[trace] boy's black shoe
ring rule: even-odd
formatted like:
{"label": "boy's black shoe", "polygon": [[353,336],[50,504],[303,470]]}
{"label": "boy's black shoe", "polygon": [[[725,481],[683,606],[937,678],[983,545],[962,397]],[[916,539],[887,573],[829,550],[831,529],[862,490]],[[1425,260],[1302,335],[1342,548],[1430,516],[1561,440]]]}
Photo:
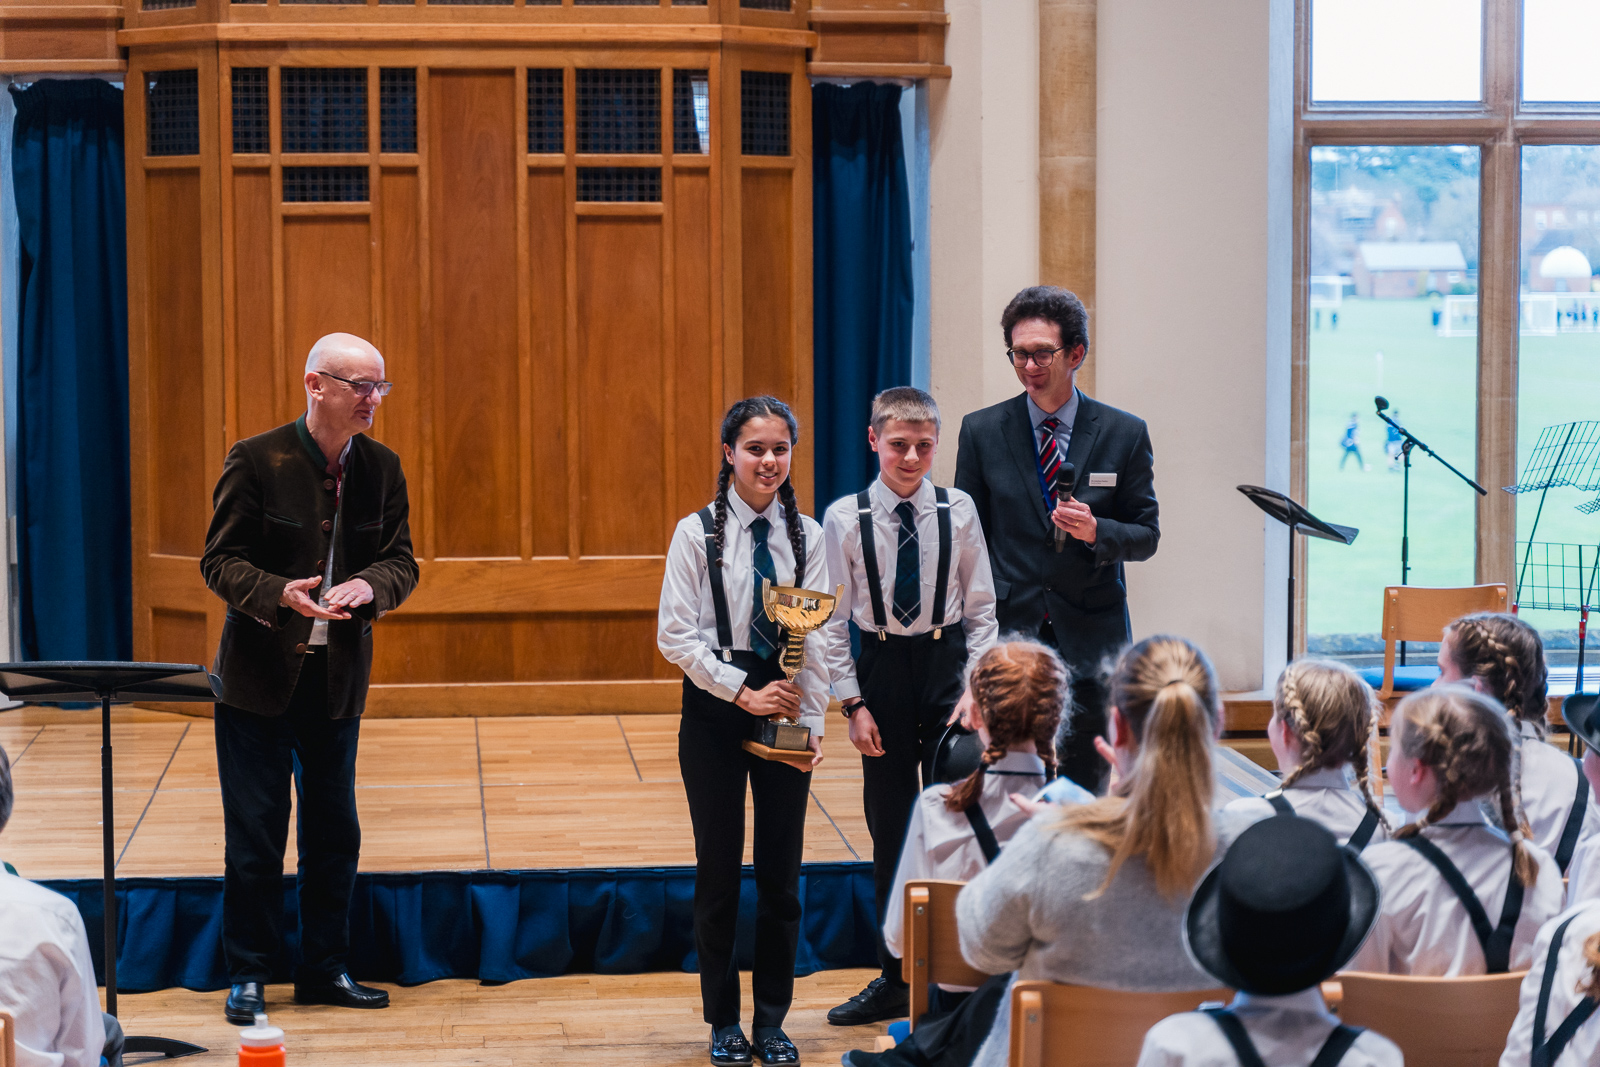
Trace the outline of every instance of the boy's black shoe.
{"label": "boy's black shoe", "polygon": [[751,1048],[739,1026],[735,1025],[720,1030],[713,1028],[710,1050],[710,1062],[721,1067],[741,1067],[752,1064]]}
{"label": "boy's black shoe", "polygon": [[231,1024],[248,1026],[254,1024],[255,1015],[266,1011],[263,988],[263,983],[248,981],[233,984],[225,1003],[225,1016]]}
{"label": "boy's black shoe", "polygon": [[755,1033],[755,1055],[765,1067],[796,1065],[800,1062],[797,1048],[779,1027],[757,1029]]}
{"label": "boy's black shoe", "polygon": [[909,1010],[909,987],[903,984],[892,985],[882,975],[872,980],[861,992],[828,1012],[827,1021],[831,1024],[841,1026],[863,1025],[883,1020],[906,1017]]}

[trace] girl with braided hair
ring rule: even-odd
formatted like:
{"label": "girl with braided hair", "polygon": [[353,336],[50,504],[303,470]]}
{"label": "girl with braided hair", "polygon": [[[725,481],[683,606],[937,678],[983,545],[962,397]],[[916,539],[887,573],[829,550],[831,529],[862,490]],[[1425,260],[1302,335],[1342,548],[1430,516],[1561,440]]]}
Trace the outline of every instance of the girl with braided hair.
{"label": "girl with braided hair", "polygon": [[[1380,912],[1372,933],[1347,969],[1436,977],[1506,972],[1529,966],[1538,927],[1561,910],[1563,890],[1560,872],[1547,852],[1534,843],[1516,816],[1511,775],[1514,745],[1507,719],[1497,702],[1465,686],[1448,684],[1412,693],[1400,702],[1392,716],[1388,778],[1393,795],[1407,812],[1421,814],[1394,832],[1394,840],[1371,846],[1363,855],[1383,890]],[[1487,818],[1486,808],[1514,830],[1508,835]]]}
{"label": "girl with braided hair", "polygon": [[1359,853],[1368,843],[1388,838],[1388,825],[1370,791],[1368,745],[1381,709],[1370,686],[1348,666],[1326,659],[1301,659],[1290,664],[1278,679],[1267,734],[1283,777],[1281,788],[1263,798],[1249,797],[1233,801],[1224,809],[1259,818],[1279,813],[1300,815],[1319,822]]}
{"label": "girl with braided hair", "polygon": [[[760,718],[794,716],[811,729],[812,768],[820,761],[828,685],[818,635],[807,636],[807,665],[793,682],[786,681],[778,660],[782,634],[762,611],[762,583],[829,589],[820,526],[800,512],[788,473],[799,425],[787,405],[768,395],[734,403],[721,424],[722,460],[714,503],[678,523],[668,551],[659,609],[658,646],[665,657],[685,672],[678,755],[695,837],[696,873],[693,910],[704,1018],[712,1028],[710,1056],[712,1064],[795,1064],[799,1054],[781,1028],[792,998],[801,909],[798,888],[810,770],[760,758],[742,748]],[[734,948],[743,855],[746,783],[755,801],[756,955],[752,971],[753,1041],[747,1040],[740,1026],[740,981]]]}
{"label": "girl with braided hair", "polygon": [[1600,831],[1600,810],[1590,803],[1593,796],[1575,760],[1544,741],[1547,706],[1547,673],[1542,642],[1537,631],[1515,615],[1488,612],[1467,615],[1451,623],[1445,630],[1439,648],[1440,683],[1464,682],[1503,704],[1513,724],[1517,754],[1512,773],[1515,795],[1535,842],[1552,855],[1563,873],[1570,873],[1578,848]]}
{"label": "girl with braided hair", "polygon": [[[1088,803],[1049,808],[1020,829],[997,859],[967,885],[956,902],[962,956],[985,972],[1135,991],[1208,989],[1216,984],[1185,951],[1181,931],[1186,902],[1203,874],[1254,819],[1214,809],[1216,781],[1212,750],[1222,725],[1218,688],[1210,662],[1200,650],[1182,638],[1157,635],[1126,650],[1111,675],[1106,733],[1095,745],[1117,772],[1113,794]],[[1009,1003],[1005,998],[974,1062],[977,1067],[1002,1067],[1008,1061]]]}

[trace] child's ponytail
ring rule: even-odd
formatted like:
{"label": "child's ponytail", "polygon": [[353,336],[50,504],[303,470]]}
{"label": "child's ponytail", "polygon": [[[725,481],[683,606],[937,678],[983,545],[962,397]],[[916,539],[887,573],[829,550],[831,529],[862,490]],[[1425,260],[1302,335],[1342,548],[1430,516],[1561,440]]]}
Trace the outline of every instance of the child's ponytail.
{"label": "child's ponytail", "polygon": [[1382,711],[1370,686],[1350,668],[1333,660],[1303,659],[1292,662],[1280,676],[1274,699],[1274,712],[1300,744],[1300,763],[1283,775],[1282,785],[1287,789],[1306,774],[1319,769],[1351,764],[1363,799],[1387,830],[1388,822],[1371,793],[1369,747]]}
{"label": "child's ponytail", "polygon": [[1106,878],[1092,896],[1104,893],[1128,858],[1142,855],[1159,891],[1171,899],[1189,892],[1214,855],[1215,835],[1211,814],[1215,785],[1211,749],[1221,720],[1214,671],[1202,652],[1182,638],[1158,636],[1146,639],[1124,653],[1111,677],[1110,702],[1137,738],[1137,762],[1130,776],[1118,785],[1120,795],[1068,809],[1059,820],[1060,828],[1081,833],[1107,847],[1113,854]]}

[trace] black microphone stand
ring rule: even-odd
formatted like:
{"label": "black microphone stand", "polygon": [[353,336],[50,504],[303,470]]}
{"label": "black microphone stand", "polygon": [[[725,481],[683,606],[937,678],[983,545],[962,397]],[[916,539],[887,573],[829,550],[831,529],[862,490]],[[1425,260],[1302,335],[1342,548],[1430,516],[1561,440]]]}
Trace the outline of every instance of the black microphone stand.
{"label": "black microphone stand", "polygon": [[[1375,398],[1376,415],[1402,436],[1403,478],[1402,529],[1401,555],[1402,559],[1402,586],[1409,585],[1409,481],[1411,470],[1411,453],[1413,448],[1418,448],[1436,460],[1471,487],[1480,495],[1488,494],[1485,488],[1438,455],[1435,451],[1387,414],[1388,403],[1381,398]],[[1402,641],[1399,646],[1399,659],[1402,666],[1406,664],[1406,644]]]}

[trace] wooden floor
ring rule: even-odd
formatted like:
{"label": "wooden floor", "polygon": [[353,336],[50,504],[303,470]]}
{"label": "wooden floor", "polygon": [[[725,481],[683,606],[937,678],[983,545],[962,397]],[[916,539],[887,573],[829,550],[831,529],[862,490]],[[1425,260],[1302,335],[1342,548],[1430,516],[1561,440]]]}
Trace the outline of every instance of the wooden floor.
{"label": "wooden floor", "polygon": [[[393,1007],[378,1012],[292,1005],[290,986],[268,986],[268,1013],[273,1024],[284,1028],[288,1061],[296,1067],[425,1064],[441,1067],[508,1067],[512,1065],[641,1064],[670,1067],[706,1064],[709,1029],[701,1020],[697,975],[650,974],[629,976],[576,975],[491,986],[453,979],[410,988],[390,987]],[[221,1017],[225,992],[200,994],[176,990],[121,997],[120,1015],[128,1032],[185,1039],[207,1046],[210,1052],[180,1061],[184,1065],[220,1067],[237,1063],[238,1031]],[[827,1025],[825,1011],[859,991],[876,971],[837,970],[797,979],[795,1001],[784,1027],[807,1065],[838,1064],[844,1050],[870,1049],[885,1025],[840,1028]],[[750,1016],[748,973],[744,976],[744,1017],[747,1035]],[[155,1056],[129,1056],[125,1064],[166,1062]]]}
{"label": "wooden floor", "polygon": [[[692,833],[677,764],[677,714],[580,717],[399,719],[363,721],[357,771],[357,795],[362,827],[361,870],[377,871],[659,866],[693,864]],[[220,876],[223,872],[223,827],[211,720],[133,709],[116,709],[113,728],[118,876]],[[32,879],[91,877],[100,874],[100,712],[20,707],[0,714],[0,741],[14,763],[15,811],[0,840],[0,856]],[[806,826],[806,861],[849,861],[870,857],[870,842],[862,813],[860,760],[842,727],[823,739],[827,758],[815,775]]]}

